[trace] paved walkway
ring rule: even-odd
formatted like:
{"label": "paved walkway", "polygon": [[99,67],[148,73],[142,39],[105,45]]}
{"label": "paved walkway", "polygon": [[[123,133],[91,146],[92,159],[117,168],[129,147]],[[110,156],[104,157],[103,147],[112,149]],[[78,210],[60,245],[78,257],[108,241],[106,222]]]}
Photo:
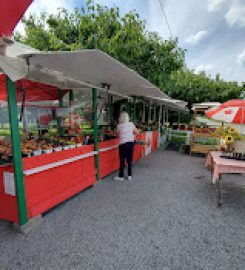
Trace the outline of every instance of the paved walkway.
{"label": "paved walkway", "polygon": [[[132,182],[114,182],[110,177],[98,184],[52,210],[44,218],[42,224],[27,235],[15,234],[7,223],[0,221],[0,270],[20,269],[27,270],[43,269],[48,270],[59,269],[63,270],[80,269],[127,270],[142,269],[149,270],[153,269],[166,270],[200,270],[204,269],[227,270],[245,269],[245,189],[234,186],[229,186],[228,193],[224,194],[224,206],[220,210],[216,206],[216,197],[215,190],[210,183],[210,173],[203,167],[204,159],[180,154],[177,152],[160,150],[142,160],[135,166],[135,176]],[[240,184],[245,177],[235,175],[229,178],[224,176],[224,183],[233,181]]]}

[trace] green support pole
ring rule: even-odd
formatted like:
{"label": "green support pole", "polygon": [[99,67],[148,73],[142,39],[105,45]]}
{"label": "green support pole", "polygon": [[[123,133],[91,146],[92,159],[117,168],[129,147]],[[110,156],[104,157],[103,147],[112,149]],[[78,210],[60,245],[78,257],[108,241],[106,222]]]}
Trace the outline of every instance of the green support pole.
{"label": "green support pole", "polygon": [[63,107],[63,94],[61,89],[58,89],[58,93],[59,105],[61,107]]}
{"label": "green support pole", "polygon": [[136,123],[136,97],[133,97],[133,110],[132,117],[133,123]]}
{"label": "green support pole", "polygon": [[145,108],[146,110],[145,102],[143,99],[143,109],[142,118],[142,122],[145,123],[146,119],[146,115]]}
{"label": "green support pole", "polygon": [[25,193],[24,182],[22,162],[22,157],[20,143],[20,134],[18,120],[17,103],[15,83],[11,81],[9,77],[6,77],[6,86],[8,94],[9,119],[10,123],[11,133],[12,146],[13,150],[14,170],[15,180],[16,192],[18,207],[19,220],[19,224],[22,225],[26,224],[28,221],[26,202]]}
{"label": "green support pole", "polygon": [[158,117],[158,125],[159,133],[160,135],[161,127],[161,119],[162,111],[162,107],[160,104],[159,108]]}
{"label": "green support pole", "polygon": [[109,94],[108,95],[108,124],[111,125],[114,119],[113,118],[113,111],[112,107],[113,101],[113,96]]}
{"label": "green support pole", "polygon": [[[74,104],[74,95],[73,90],[69,90],[69,99],[70,113],[70,126],[72,126],[72,120],[74,117],[72,116],[74,112],[72,111],[72,107]],[[63,99],[62,97],[62,101],[63,103]]]}
{"label": "green support pole", "polygon": [[[69,105],[72,106],[74,102],[74,95],[73,90],[69,90]],[[60,104],[61,102],[63,106],[63,98],[62,94],[60,98],[60,93],[59,96]]]}
{"label": "green support pole", "polygon": [[[61,107],[62,109],[63,105],[63,94],[61,89],[58,89],[58,95],[59,103],[59,107]],[[58,127],[60,135],[64,135],[64,129],[63,124],[61,120],[62,119],[58,119]]]}
{"label": "green support pole", "polygon": [[165,122],[165,106],[162,106],[162,123],[164,126]]}
{"label": "green support pole", "polygon": [[154,108],[153,113],[153,122],[156,122],[156,104],[153,104],[153,110]]}
{"label": "green support pole", "polygon": [[113,106],[113,97],[114,96],[110,95],[110,123],[111,125],[114,121]]}
{"label": "green support pole", "polygon": [[129,99],[127,103],[127,109],[130,119],[131,117],[131,100]]}
{"label": "green support pole", "polygon": [[148,119],[148,125],[151,121],[151,102],[149,102],[149,106]]}
{"label": "green support pole", "polygon": [[96,179],[99,180],[100,180],[100,170],[99,164],[98,141],[98,131],[97,114],[97,89],[93,87],[92,92],[93,116],[93,121],[94,139],[94,151],[96,152],[95,157],[95,161],[96,175]]}

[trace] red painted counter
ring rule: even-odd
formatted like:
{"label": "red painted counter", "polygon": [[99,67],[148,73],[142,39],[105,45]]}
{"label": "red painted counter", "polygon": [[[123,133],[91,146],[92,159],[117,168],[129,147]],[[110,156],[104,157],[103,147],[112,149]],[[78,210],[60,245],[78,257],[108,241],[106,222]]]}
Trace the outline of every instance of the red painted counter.
{"label": "red painted counter", "polygon": [[117,139],[112,139],[114,140],[109,140],[104,142],[100,142],[99,145],[99,155],[100,173],[100,177],[103,178],[106,176],[110,175],[113,172],[119,169],[119,154],[118,150],[119,140]]}
{"label": "red painted counter", "polygon": [[4,188],[4,175],[3,177],[4,172],[13,172],[13,166],[9,165],[4,165],[6,166],[0,166],[0,219],[5,220],[7,220],[13,222],[18,223],[18,213],[17,200],[15,196],[9,195],[5,193]]}
{"label": "red painted counter", "polygon": [[152,152],[158,149],[159,141],[159,132],[158,130],[154,130],[153,132],[152,130]]}
{"label": "red painted counter", "polygon": [[[32,218],[44,212],[92,185],[96,182],[96,173],[94,164],[93,145],[89,145],[73,149],[64,150],[64,151],[27,158],[23,158],[23,169],[28,218]],[[3,178],[3,171],[13,171],[13,165],[9,166],[4,166],[0,168],[0,219],[5,219],[11,221],[18,222],[17,205],[15,196],[8,195],[4,193]],[[85,157],[88,153],[92,153],[91,156]]]}
{"label": "red painted counter", "polygon": [[[141,158],[145,156],[145,147],[146,146],[142,145],[135,144],[134,149],[133,161],[135,162]],[[141,134],[137,134],[135,139],[138,140],[146,141],[145,140],[145,133],[139,133]]]}
{"label": "red painted counter", "polygon": [[[23,158],[23,168],[25,191],[27,206],[28,218],[30,219],[44,212],[80,192],[88,187],[93,185],[96,181],[96,172],[94,162],[94,145],[89,145],[76,148],[29,158]],[[115,171],[119,169],[118,139],[115,139],[99,143],[99,151],[100,173],[101,179]],[[18,213],[16,196],[6,194],[4,188],[4,172],[13,172],[13,165],[0,166],[0,219],[6,220],[18,223]],[[141,140],[146,140],[148,135],[151,140],[150,152],[158,149],[158,130],[152,132],[142,133],[137,135],[136,139]],[[136,144],[134,152],[134,162],[135,162],[146,155],[146,146]]]}

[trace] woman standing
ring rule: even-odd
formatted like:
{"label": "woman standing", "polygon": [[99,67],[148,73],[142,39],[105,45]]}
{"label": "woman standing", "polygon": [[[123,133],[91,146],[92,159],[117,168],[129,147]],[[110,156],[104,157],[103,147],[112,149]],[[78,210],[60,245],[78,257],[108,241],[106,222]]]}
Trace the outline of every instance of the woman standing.
{"label": "woman standing", "polygon": [[120,164],[119,175],[114,178],[115,180],[119,181],[123,181],[124,179],[124,174],[125,162],[127,162],[128,168],[128,175],[127,179],[130,180],[132,179],[132,163],[133,159],[134,145],[135,135],[139,133],[139,131],[138,131],[133,123],[129,121],[129,116],[127,112],[122,112],[120,115],[119,119],[119,123],[117,126],[117,132],[119,136],[119,152]]}

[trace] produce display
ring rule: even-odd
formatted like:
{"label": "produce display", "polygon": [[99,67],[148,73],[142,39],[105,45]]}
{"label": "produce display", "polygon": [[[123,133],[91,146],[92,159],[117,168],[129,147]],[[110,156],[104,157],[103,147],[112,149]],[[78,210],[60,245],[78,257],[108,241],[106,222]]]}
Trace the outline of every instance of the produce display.
{"label": "produce display", "polygon": [[137,123],[136,126],[137,128],[143,131],[147,131],[156,130],[158,127],[157,123],[148,123],[150,124],[146,123]]}
{"label": "produce display", "polygon": [[[75,136],[77,137],[67,135],[67,136],[62,137],[62,136],[46,138],[34,139],[32,138],[24,140],[21,141],[21,148],[22,156],[25,157],[35,156],[43,154],[48,154],[54,152],[60,151],[82,146],[83,143],[84,145],[84,139],[83,135]],[[12,148],[11,143],[4,140],[3,140],[1,141],[0,142],[0,159],[3,161],[10,161],[12,157]]]}
{"label": "produce display", "polygon": [[6,145],[0,142],[0,158],[5,161],[7,161],[11,158],[9,157],[12,157],[12,146],[10,144]]}
{"label": "produce display", "polygon": [[[88,135],[84,136],[83,134],[76,134],[70,131],[65,133],[65,134],[61,136],[54,133],[48,134],[41,136],[37,139],[35,139],[33,133],[29,133],[26,139],[22,138],[21,143],[21,148],[22,156],[25,157],[38,156],[43,154],[47,154],[64,150],[67,150],[73,148],[80,147],[84,145],[92,144],[94,142],[93,135]],[[0,140],[0,163],[10,162],[12,158],[12,149],[11,142],[8,140],[2,139],[4,140]],[[103,141],[112,139],[116,137],[115,132],[109,129],[105,130],[99,132],[99,141]]]}

